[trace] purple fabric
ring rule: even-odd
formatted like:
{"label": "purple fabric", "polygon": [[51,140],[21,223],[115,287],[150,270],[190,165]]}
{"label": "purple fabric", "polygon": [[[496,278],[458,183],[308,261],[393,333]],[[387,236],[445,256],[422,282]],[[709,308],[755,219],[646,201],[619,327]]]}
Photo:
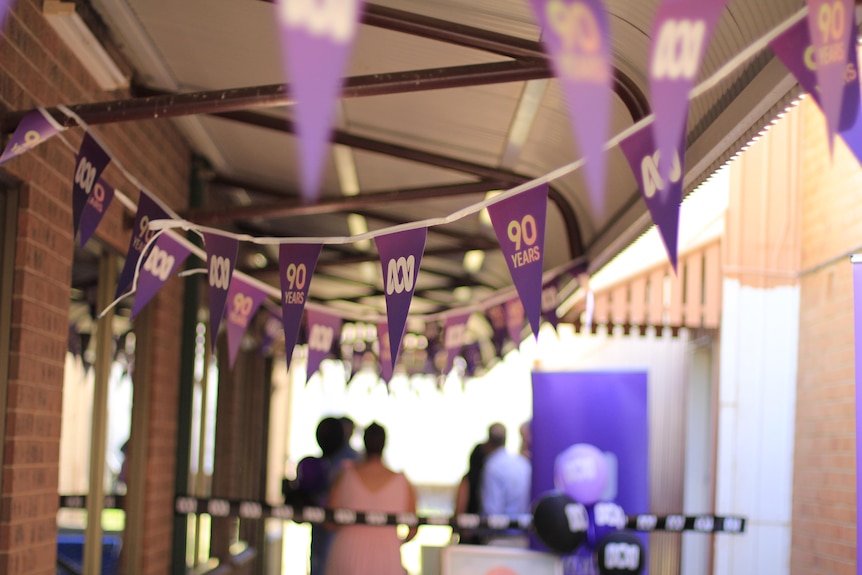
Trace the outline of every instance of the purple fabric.
{"label": "purple fabric", "polygon": [[608,18],[603,2],[599,0],[582,0],[571,2],[560,0],[530,0],[542,33],[542,39],[550,56],[556,75],[560,82],[567,104],[572,130],[582,155],[586,159],[585,170],[592,206],[597,214],[603,215],[606,173],[606,158],[604,146],[608,136],[612,98],[611,88],[612,72]]}
{"label": "purple fabric", "polygon": [[322,248],[322,244],[281,244],[279,250],[279,263],[282,300],[282,318],[284,333],[287,369],[289,369],[292,359],[293,350],[296,344],[311,281]]}
{"label": "purple fabric", "polygon": [[101,175],[111,159],[109,155],[89,133],[85,133],[76,160],[76,167],[73,175],[73,186],[72,190],[73,200],[73,223],[75,232],[77,232],[82,213],[89,197]]}
{"label": "purple fabric", "polygon": [[449,373],[453,366],[454,359],[461,351],[464,345],[464,340],[467,324],[470,314],[459,314],[461,315],[451,316],[446,318],[444,332],[444,347],[447,353],[446,366],[443,372],[444,375]]}
{"label": "purple fabric", "polygon": [[[53,136],[64,129],[49,116],[45,110],[38,108],[27,113],[16,128],[0,158],[0,165],[30,150]],[[0,0],[0,24],[2,24],[2,18],[9,3]]]}
{"label": "purple fabric", "polygon": [[227,298],[226,325],[228,349],[229,353],[229,366],[233,368],[240,345],[249,323],[267,296],[265,292],[258,287],[250,283],[239,276],[234,276],[231,282]]}
{"label": "purple fabric", "polygon": [[340,94],[343,74],[347,64],[364,4],[363,0],[343,0],[339,2],[320,2],[316,0],[279,0],[277,6],[284,58],[290,80],[291,95],[295,100],[297,131],[300,141],[302,196],[308,202],[317,201],[336,101]]}
{"label": "purple fabric", "polygon": [[189,249],[168,234],[162,232],[146,255],[144,262],[140,269],[134,301],[131,313],[132,319],[136,316],[164,284],[182,265],[190,253]]}
{"label": "purple fabric", "polygon": [[111,203],[115,195],[115,191],[113,187],[101,178],[99,178],[93,188],[92,192],[87,199],[82,212],[79,225],[80,239],[80,246],[83,247],[94,233]]}
{"label": "purple fabric", "polygon": [[211,342],[213,350],[215,349],[219,328],[224,314],[229,290],[235,267],[238,250],[238,242],[235,238],[209,233],[203,233],[207,256],[207,267],[208,275]]}
{"label": "purple fabric", "polygon": [[155,232],[149,229],[149,221],[169,218],[168,214],[145,192],[141,191],[138,201],[138,206],[126,258],[119,280],[115,298],[119,296],[128,290],[132,283],[136,267],[142,251]]}
{"label": "purple fabric", "polygon": [[543,264],[548,188],[548,184],[542,184],[536,187],[487,207],[498,240],[534,335],[538,336],[540,324]]}
{"label": "purple fabric", "polygon": [[322,360],[329,355],[334,344],[340,342],[340,330],[342,321],[340,317],[317,310],[309,309],[306,315],[308,335],[308,357],[306,375],[306,383],[318,369]]}

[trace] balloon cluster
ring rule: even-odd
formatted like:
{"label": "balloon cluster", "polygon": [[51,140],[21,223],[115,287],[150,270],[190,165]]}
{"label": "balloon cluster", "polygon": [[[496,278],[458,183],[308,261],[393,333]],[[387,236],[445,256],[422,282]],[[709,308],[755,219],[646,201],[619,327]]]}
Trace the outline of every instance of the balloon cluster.
{"label": "balloon cluster", "polygon": [[562,554],[571,554],[586,546],[595,552],[595,558],[600,574],[636,574],[642,572],[645,561],[643,546],[636,535],[623,531],[627,522],[625,511],[616,503],[600,500],[607,486],[609,473],[604,454],[595,446],[587,444],[574,444],[557,456],[554,468],[554,479],[557,490],[544,495],[536,502],[533,512],[533,526],[537,536],[550,550]]}

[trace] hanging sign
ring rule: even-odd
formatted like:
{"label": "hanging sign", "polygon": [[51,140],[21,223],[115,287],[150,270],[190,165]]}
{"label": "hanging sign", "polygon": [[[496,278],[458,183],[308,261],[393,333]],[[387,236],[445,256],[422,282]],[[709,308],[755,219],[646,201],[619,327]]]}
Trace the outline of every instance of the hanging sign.
{"label": "hanging sign", "polygon": [[[49,114],[42,108],[37,108],[27,113],[18,124],[0,158],[0,165],[30,150],[65,129]],[[4,10],[4,3],[0,1],[0,10]],[[0,24],[4,13],[0,12]]]}
{"label": "hanging sign", "polygon": [[548,189],[548,184],[543,184],[495,204],[488,206],[487,210],[516,288],[525,310],[534,335],[538,337],[540,322],[543,262]]}
{"label": "hanging sign", "polygon": [[[833,147],[834,136],[840,128],[842,113],[842,100],[845,93],[845,76],[847,68],[849,50],[855,52],[855,47],[851,44],[855,39],[855,35],[851,33],[855,26],[855,9],[853,0],[805,0],[809,9],[807,18],[809,35],[819,90],[819,102],[826,118],[829,140],[830,153]],[[859,109],[857,100],[855,108]]]}
{"label": "hanging sign", "polygon": [[680,141],[684,141],[689,108],[689,94],[694,85],[713,30],[728,0],[691,1],[687,0],[664,0],[658,9],[653,23],[649,65],[650,92],[654,115],[653,129],[656,146],[663,158],[658,169],[663,180],[667,180],[673,168],[672,160],[676,151],[684,155],[684,149],[678,150]]}
{"label": "hanging sign", "polygon": [[170,218],[165,210],[148,195],[145,191],[141,191],[138,201],[138,205],[126,258],[119,280],[115,297],[119,297],[131,287],[138,261],[144,248],[154,235],[155,231],[149,229],[149,222],[156,220]]}
{"label": "hanging sign", "polygon": [[75,234],[77,233],[82,213],[87,201],[102,173],[112,158],[89,133],[85,133],[76,158],[76,166],[73,179],[73,222]]}
{"label": "hanging sign", "polygon": [[322,360],[329,356],[334,344],[340,343],[340,332],[342,321],[340,317],[310,308],[307,313],[308,349],[308,356],[306,376],[306,383],[318,369]]}
{"label": "hanging sign", "polygon": [[325,163],[328,142],[336,102],[340,94],[343,74],[352,48],[364,2],[360,0],[277,0],[277,10],[285,62],[290,80],[291,95],[295,102],[297,130],[300,141],[301,171],[301,192],[305,201],[312,202],[318,198],[321,178]]}
{"label": "hanging sign", "polygon": [[389,330],[389,344],[391,352],[391,368],[395,365],[406,325],[406,321],[414,292],[427,236],[427,228],[419,228],[376,237],[375,240],[382,264],[383,280]]}
{"label": "hanging sign", "polygon": [[209,288],[209,295],[211,342],[213,350],[215,349],[218,332],[225,309],[238,251],[238,242],[235,238],[209,233],[203,233],[207,256],[207,272]]}
{"label": "hanging sign", "polygon": [[227,297],[226,326],[229,357],[229,366],[233,368],[242,339],[248,327],[250,321],[254,316],[260,306],[267,296],[263,290],[239,276],[235,276],[230,283]]}
{"label": "hanging sign", "polygon": [[131,312],[131,316],[133,319],[153,297],[169,278],[179,269],[190,254],[190,250],[176,239],[167,233],[161,233],[151,248],[146,254],[138,276],[135,298]]}
{"label": "hanging sign", "polygon": [[282,317],[284,332],[286,355],[286,365],[289,370],[292,359],[293,350],[297,342],[301,321],[307,298],[311,280],[322,248],[322,244],[281,244],[279,248],[279,263],[282,300]]}
{"label": "hanging sign", "polygon": [[572,130],[582,155],[586,159],[585,170],[592,206],[597,214],[603,214],[606,172],[606,157],[604,147],[608,136],[612,98],[612,72],[607,13],[602,0],[530,0],[542,33],[542,39],[551,58],[555,73],[560,82],[567,103]]}
{"label": "hanging sign", "polygon": [[445,323],[443,340],[445,349],[447,353],[446,365],[443,374],[445,375],[449,373],[453,367],[454,359],[461,351],[465,343],[465,337],[467,330],[467,324],[470,314],[461,314],[459,315],[447,317]]}
{"label": "hanging sign", "polygon": [[115,194],[114,188],[100,177],[96,182],[91,193],[87,199],[82,211],[79,225],[80,239],[80,246],[83,247],[87,242],[95,231],[112,201]]}
{"label": "hanging sign", "polygon": [[658,228],[670,261],[675,272],[677,268],[678,233],[680,205],[682,198],[683,175],[682,156],[678,151],[674,150],[670,171],[666,177],[661,176],[659,167],[662,163],[661,153],[654,143],[652,130],[647,126],[620,142],[620,147],[628,161],[653,220]]}

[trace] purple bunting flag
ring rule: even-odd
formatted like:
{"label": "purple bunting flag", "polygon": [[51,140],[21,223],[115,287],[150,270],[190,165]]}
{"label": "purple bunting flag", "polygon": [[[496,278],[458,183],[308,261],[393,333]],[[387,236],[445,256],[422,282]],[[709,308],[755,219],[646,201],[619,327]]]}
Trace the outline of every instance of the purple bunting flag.
{"label": "purple bunting flag", "polygon": [[658,228],[674,271],[677,269],[677,250],[680,206],[682,197],[683,171],[682,156],[675,149],[671,163],[671,170],[665,179],[660,173],[661,153],[653,143],[653,131],[647,126],[620,142],[620,147],[627,159],[649,210],[653,221]]}
{"label": "purple bunting flag", "polygon": [[465,343],[465,337],[467,329],[467,324],[470,314],[462,314],[446,318],[444,330],[444,347],[447,353],[446,366],[443,372],[444,375],[449,373],[453,366],[454,359],[461,351]]}
{"label": "purple bunting flag", "polygon": [[[797,80],[802,88],[811,95],[823,111],[822,94],[818,81],[815,48],[811,43],[808,21],[800,21],[770,43],[770,47]],[[855,37],[850,36],[848,45],[846,72],[843,78],[844,86],[838,128],[844,140],[862,164],[862,114],[859,114],[860,96],[860,81]]]}
{"label": "purple bunting flag", "polygon": [[224,313],[238,253],[238,241],[234,238],[211,233],[203,233],[207,256],[207,270],[209,289],[210,328],[212,348],[215,350],[218,332]]}
{"label": "purple bunting flag", "polygon": [[167,233],[162,232],[146,255],[138,277],[135,298],[130,315],[133,319],[153,297],[169,278],[179,269],[190,254],[190,250],[176,239]]}
{"label": "purple bunting flag", "polygon": [[[30,150],[65,129],[41,107],[27,113],[17,126],[0,158],[0,165]],[[8,5],[0,1],[0,10],[5,10],[4,6]],[[2,23],[2,14],[0,14],[0,23]]]}
{"label": "purple bunting flag", "polygon": [[226,322],[227,340],[229,355],[229,366],[233,368],[242,339],[250,322],[267,295],[261,288],[252,284],[240,276],[236,276],[231,280],[227,298]]}
{"label": "purple bunting flag", "polygon": [[95,184],[91,193],[87,199],[81,215],[79,226],[80,236],[80,246],[83,247],[87,242],[95,231],[112,201],[115,194],[114,188],[100,177]]}
{"label": "purple bunting flag", "polygon": [[318,369],[321,363],[330,353],[335,343],[340,341],[340,330],[342,322],[340,317],[310,308],[307,313],[308,347],[308,358],[306,376],[306,383]]}
{"label": "purple bunting flag", "polygon": [[522,302],[518,297],[505,303],[506,321],[507,329],[509,337],[515,344],[516,348],[520,347],[521,337],[521,332],[523,328],[525,320],[525,311]]}
{"label": "purple bunting flag", "polygon": [[287,368],[289,369],[297,339],[312,277],[322,248],[322,244],[281,244],[279,248],[279,258],[280,280],[282,296],[282,321],[283,321]]}
{"label": "purple bunting flag", "polygon": [[855,9],[853,0],[806,0],[809,10],[807,19],[809,34],[813,50],[812,57],[816,70],[817,84],[820,89],[819,102],[826,118],[828,130],[830,153],[833,147],[834,135],[838,132],[842,114],[842,101],[845,90],[845,77],[849,51],[855,51],[855,47],[851,42],[855,41],[855,35],[850,32],[855,29]]}
{"label": "purple bunting flag", "polygon": [[650,95],[654,113],[653,129],[656,146],[664,159],[659,166],[659,173],[665,181],[674,167],[671,161],[680,141],[684,141],[689,107],[689,94],[694,85],[713,30],[728,0],[693,1],[689,0],[664,0],[658,9],[653,23],[649,67]]}
{"label": "purple bunting flag", "polygon": [[606,171],[605,143],[608,136],[612,98],[611,88],[612,74],[608,19],[602,0],[530,0],[542,33],[543,41],[549,53],[567,103],[571,125],[582,155],[586,160],[585,171],[593,209],[599,214],[603,214]]}
{"label": "purple bunting flag", "polygon": [[392,353],[392,349],[390,345],[391,333],[387,322],[379,322],[377,325],[377,333],[379,348],[379,357],[380,361],[381,377],[388,386],[393,374],[395,361],[395,354]]}
{"label": "purple bunting flag", "polygon": [[119,296],[128,290],[132,283],[139,258],[143,249],[152,238],[155,232],[149,229],[149,222],[154,220],[169,219],[167,212],[145,192],[141,191],[139,196],[138,205],[126,258],[119,280],[115,298]]}
{"label": "purple bunting flag", "polygon": [[416,284],[416,280],[420,267],[427,234],[427,228],[418,228],[376,237],[375,240],[382,264],[384,290],[387,310],[388,325],[390,330],[389,339],[391,354],[391,368],[395,365],[406,325],[406,321]]}
{"label": "purple bunting flag", "polygon": [[536,187],[487,207],[492,223],[518,293],[522,301],[534,335],[538,337],[540,322],[543,262],[548,189],[548,184],[542,184]]}
{"label": "purple bunting flag", "polygon": [[325,1],[313,0],[278,0],[277,6],[284,58],[290,80],[291,95],[295,102],[297,131],[300,141],[302,196],[306,202],[316,201],[318,195],[336,101],[340,94],[343,74],[351,52],[364,2],[360,0]]}
{"label": "purple bunting flag", "polygon": [[492,328],[492,341],[494,345],[497,357],[502,357],[502,352],[505,342],[507,334],[507,327],[505,307],[501,304],[490,307],[486,312],[486,316]]}
{"label": "purple bunting flag", "polygon": [[73,223],[76,234],[84,207],[96,183],[100,178],[102,173],[109,163],[111,159],[109,155],[89,133],[85,133],[76,160],[76,167],[73,180]]}
{"label": "purple bunting flag", "polygon": [[559,305],[559,291],[557,279],[544,285],[542,291],[542,317],[556,329],[559,322],[557,314],[557,309]]}

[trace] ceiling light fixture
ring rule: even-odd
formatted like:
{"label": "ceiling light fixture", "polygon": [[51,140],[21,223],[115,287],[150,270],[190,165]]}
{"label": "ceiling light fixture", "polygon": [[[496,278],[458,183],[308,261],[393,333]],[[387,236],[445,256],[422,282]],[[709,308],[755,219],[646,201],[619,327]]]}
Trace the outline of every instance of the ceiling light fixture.
{"label": "ceiling light fixture", "polygon": [[43,14],[47,22],[81,62],[102,90],[110,91],[128,87],[129,81],[76,11],[74,2],[64,2],[57,0],[45,0],[43,6]]}

